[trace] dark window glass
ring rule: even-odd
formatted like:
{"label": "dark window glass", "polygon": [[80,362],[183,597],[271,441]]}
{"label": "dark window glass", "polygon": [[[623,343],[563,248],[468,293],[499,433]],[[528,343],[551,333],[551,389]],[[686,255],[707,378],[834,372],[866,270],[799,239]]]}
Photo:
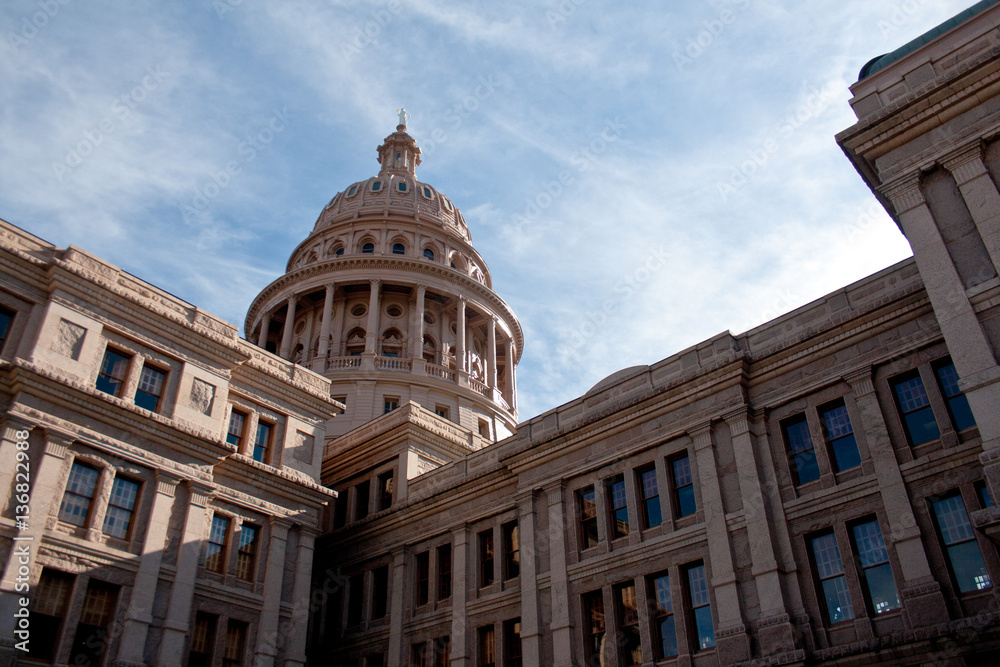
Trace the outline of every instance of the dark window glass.
{"label": "dark window glass", "polygon": [[393,470],[380,474],[378,478],[379,500],[379,511],[388,509],[392,503],[394,482],[393,477]]}
{"label": "dark window glass", "polygon": [[373,594],[372,615],[373,619],[379,619],[383,618],[387,615],[388,595],[389,571],[388,566],[382,566],[377,568],[373,572]]}
{"label": "dark window glass", "polygon": [[478,646],[478,667],[496,667],[496,658],[495,631],[493,625],[489,625],[478,628],[477,632]]}
{"label": "dark window glass", "polygon": [[2,352],[4,344],[10,331],[10,326],[13,320],[15,314],[14,311],[4,307],[0,307],[0,352]]}
{"label": "dark window glass", "polygon": [[901,605],[881,531],[877,520],[873,519],[862,523],[855,524],[851,530],[857,555],[860,562],[870,610],[876,615],[899,609]]}
{"label": "dark window glass", "polygon": [[911,445],[918,445],[938,438],[940,434],[931,409],[924,386],[918,373],[914,372],[892,382],[893,393],[899,410],[902,415],[907,436]]}
{"label": "dark window glass", "polygon": [[108,348],[105,353],[97,379],[96,384],[96,389],[120,398],[127,375],[131,357]]}
{"label": "dark window glass", "polygon": [[273,429],[272,425],[259,420],[257,432],[254,443],[253,458],[256,462],[269,463],[269,453]]}
{"label": "dark window glass", "polygon": [[138,482],[123,477],[115,476],[104,520],[103,533],[117,538],[124,539],[128,536],[132,517],[140,486]]}
{"label": "dark window glass", "polygon": [[595,665],[604,664],[603,649],[606,631],[602,590],[598,590],[582,595],[584,617],[585,655],[588,665]]}
{"label": "dark window glass", "polygon": [[379,191],[381,188],[381,183],[378,181],[376,181],[372,183],[372,191]]}
{"label": "dark window glass", "polygon": [[223,655],[222,667],[243,667],[248,630],[248,623],[230,619],[227,624],[226,634]]}
{"label": "dark window glass", "polygon": [[450,667],[450,636],[445,636],[434,640],[435,654],[435,663],[436,667]]}
{"label": "dark window glass", "polygon": [[519,524],[515,521],[503,525],[501,528],[504,554],[503,569],[504,580],[512,579],[519,576],[520,569]]}
{"label": "dark window glass", "polygon": [[612,534],[612,540],[629,534],[629,524],[625,482],[621,475],[610,480],[606,483],[608,503],[611,516]]}
{"label": "dark window glass", "polygon": [[960,493],[956,493],[932,503],[936,522],[945,547],[951,571],[961,593],[966,593],[987,589],[992,586],[991,578],[987,570],[973,529],[969,521],[965,506]]}
{"label": "dark window glass", "polygon": [[213,518],[206,550],[206,555],[205,568],[210,571],[215,572],[223,572],[225,568],[225,549],[228,537],[229,519],[215,514]]}
{"label": "dark window glass", "polygon": [[434,251],[430,248],[426,248],[423,252],[423,256],[428,259],[432,261],[435,259]]}
{"label": "dark window glass", "polygon": [[431,198],[431,192],[429,188],[427,187],[423,187],[423,193],[425,197],[430,198]]}
{"label": "dark window glass", "polygon": [[260,527],[247,523],[241,524],[236,566],[236,574],[237,578],[247,581],[252,581],[254,576],[260,531]]}
{"label": "dark window glass", "polygon": [[246,414],[233,408],[231,414],[228,427],[226,440],[228,444],[239,447],[243,436],[244,426],[247,418]]}
{"label": "dark window glass", "polygon": [[993,506],[993,503],[987,486],[984,480],[976,481],[974,485],[982,510]]}
{"label": "dark window glass", "polygon": [[356,485],[355,490],[355,520],[360,520],[366,518],[369,513],[370,491],[370,482],[367,480]]}
{"label": "dark window glass", "polygon": [[362,250],[361,250],[363,254],[373,254],[375,249],[374,243],[368,242],[362,245]]}
{"label": "dark window glass", "polygon": [[348,627],[353,627],[361,624],[362,619],[362,615],[364,595],[364,576],[362,572],[349,577],[348,582],[348,600],[347,623]]}
{"label": "dark window glass", "polygon": [[635,587],[631,582],[614,587],[618,628],[621,635],[619,640],[620,648],[620,658],[619,663],[625,667],[635,667],[643,664],[639,628],[638,604]]}
{"label": "dark window glass", "polygon": [[578,492],[578,500],[580,517],[582,548],[588,548],[598,545],[599,539],[597,517],[596,502],[594,488],[590,486]]}
{"label": "dark window glass", "polygon": [[347,497],[345,493],[341,493],[334,501],[334,528],[339,528],[345,526],[347,521],[348,507]]}
{"label": "dark window glass", "polygon": [[100,665],[107,648],[109,627],[113,618],[120,586],[92,579],[88,583],[82,610],[67,665]]}
{"label": "dark window glass", "polygon": [[694,514],[697,510],[693,482],[693,477],[688,456],[684,455],[671,460],[670,464],[673,478],[677,517],[680,518]]}
{"label": "dark window glass", "polygon": [[404,182],[399,182],[398,185],[398,190],[401,192],[406,192],[407,190],[407,184]]}
{"label": "dark window glass", "polygon": [[782,429],[792,463],[791,467],[795,475],[797,484],[804,484],[818,479],[820,475],[819,469],[809,429],[805,415],[799,415],[781,423]]}
{"label": "dark window glass", "polygon": [[74,461],[60,508],[59,520],[81,527],[86,525],[99,474],[97,470],[87,465]]}
{"label": "dark window glass", "polygon": [[[394,398],[386,397],[384,400],[384,415],[398,408],[399,402],[399,398]],[[399,356],[392,353],[385,353],[384,351],[383,356]]]}
{"label": "dark window glass", "polygon": [[405,255],[406,250],[405,249],[405,245],[401,243],[395,243],[392,247],[392,253],[398,255]]}
{"label": "dark window glass", "polygon": [[711,612],[710,598],[704,564],[697,564],[686,568],[689,598],[691,606],[692,626],[695,632],[695,651],[715,647],[715,640],[714,625]]}
{"label": "dark window glass", "polygon": [[493,531],[487,530],[478,534],[479,558],[479,584],[481,588],[492,584],[494,580],[494,554]]}
{"label": "dark window glass", "polygon": [[517,618],[504,621],[503,626],[504,667],[522,667],[521,623],[520,618]]}
{"label": "dark window glass", "polygon": [[411,650],[410,661],[411,667],[428,667],[428,654],[427,645],[425,642],[422,642],[411,645]]}
{"label": "dark window glass", "polygon": [[366,658],[365,667],[384,667],[385,659],[384,654],[378,653],[380,654],[369,654]]}
{"label": "dark window glass", "polygon": [[415,604],[419,606],[427,604],[429,600],[429,552],[425,551],[417,554],[415,558],[416,574],[415,581],[416,585],[415,596]]}
{"label": "dark window glass", "polygon": [[833,624],[855,618],[839,550],[834,533],[830,531],[809,539],[813,560],[821,594],[824,601],[828,623]]}
{"label": "dark window glass", "polygon": [[30,621],[30,638],[27,656],[44,660],[51,660],[54,656],[62,620],[66,615],[75,576],[46,568],[43,568],[39,581],[30,598],[29,610],[31,614]]}
{"label": "dark window glass", "polygon": [[144,364],[140,376],[139,382],[134,399],[135,404],[140,407],[157,413],[162,395],[166,377],[166,372]]}
{"label": "dark window glass", "polygon": [[657,526],[662,523],[662,519],[656,474],[655,468],[650,468],[639,472],[638,477],[638,483],[642,497],[644,527],[649,528]]}
{"label": "dark window glass", "polygon": [[958,383],[959,377],[954,364],[947,360],[935,365],[935,372],[948,407],[949,413],[955,429],[959,431],[976,426],[975,420],[966,397],[961,391]]}
{"label": "dark window glass", "polygon": [[650,581],[650,597],[652,605],[651,612],[651,618],[654,630],[653,635],[656,645],[656,659],[663,659],[678,656],[678,648],[669,575],[665,573],[653,577]]}
{"label": "dark window glass", "polygon": [[344,255],[344,248],[342,247],[338,247],[335,251],[335,256],[339,257]]}
{"label": "dark window glass", "polygon": [[842,401],[837,404],[820,409],[825,434],[833,455],[833,465],[835,473],[859,466],[861,461],[851,422],[845,405]]}
{"label": "dark window glass", "polygon": [[215,643],[215,636],[218,619],[215,615],[200,611],[196,613],[194,628],[192,632],[189,652],[188,667],[211,667]]}
{"label": "dark window glass", "polygon": [[437,599],[440,601],[445,600],[451,597],[452,581],[452,549],[450,543],[437,547],[437,566],[438,570],[437,593]]}

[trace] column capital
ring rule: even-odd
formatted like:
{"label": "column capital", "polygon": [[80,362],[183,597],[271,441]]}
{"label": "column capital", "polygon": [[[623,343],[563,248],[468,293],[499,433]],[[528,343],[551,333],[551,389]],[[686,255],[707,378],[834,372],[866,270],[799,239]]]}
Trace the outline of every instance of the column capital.
{"label": "column capital", "polygon": [[745,405],[723,415],[722,419],[730,426],[731,433],[735,436],[745,433],[749,431],[749,407]]}
{"label": "column capital", "polygon": [[2,427],[4,431],[4,437],[9,437],[9,439],[16,439],[12,436],[6,435],[15,431],[31,431],[37,424],[18,415],[7,413],[2,417]]}
{"label": "column capital", "polygon": [[74,440],[71,436],[61,433],[49,430],[47,436],[44,450],[46,455],[52,456],[58,458],[66,458],[68,451]]}
{"label": "column capital", "polygon": [[421,284],[416,286],[416,293],[420,296],[422,297],[426,292],[426,286]]}
{"label": "column capital", "polygon": [[464,304],[468,303],[468,299],[466,296],[462,295],[457,295],[456,299],[459,303]]}
{"label": "column capital", "polygon": [[163,470],[155,470],[156,485],[157,483],[156,492],[165,496],[174,497],[176,491],[176,487],[180,482],[182,478],[175,473]]}
{"label": "column capital", "polygon": [[324,287],[328,290],[332,292],[335,291],[337,282],[333,281],[329,281],[325,283],[324,282]]}
{"label": "column capital", "polygon": [[855,396],[863,396],[874,392],[872,369],[870,365],[844,375],[843,378],[851,387]]}
{"label": "column capital", "polygon": [[190,504],[204,508],[206,508],[215,496],[215,489],[207,484],[195,481],[190,481]]}
{"label": "column capital", "polygon": [[377,279],[370,279],[370,285],[371,289],[378,289],[380,286],[382,282],[381,280],[376,278]]}
{"label": "column capital", "polygon": [[288,518],[279,516],[271,516],[269,519],[272,539],[276,539],[284,541],[287,540],[288,532],[292,526],[292,522]]}
{"label": "column capital", "polygon": [[688,435],[692,438],[695,451],[699,451],[708,448],[712,446],[711,431],[711,421],[707,421],[702,424],[687,430]]}
{"label": "column capital", "polygon": [[881,187],[881,191],[892,203],[898,216],[905,212],[926,204],[926,200],[920,188],[920,171],[911,171]]}
{"label": "column capital", "polygon": [[982,144],[978,140],[970,144],[964,145],[959,149],[950,153],[947,157],[941,159],[941,163],[954,177],[957,184],[961,185],[979,176],[987,174],[986,167],[982,160]]}
{"label": "column capital", "polygon": [[299,302],[299,298],[297,294],[292,294],[288,296],[286,300],[289,306],[295,305]]}

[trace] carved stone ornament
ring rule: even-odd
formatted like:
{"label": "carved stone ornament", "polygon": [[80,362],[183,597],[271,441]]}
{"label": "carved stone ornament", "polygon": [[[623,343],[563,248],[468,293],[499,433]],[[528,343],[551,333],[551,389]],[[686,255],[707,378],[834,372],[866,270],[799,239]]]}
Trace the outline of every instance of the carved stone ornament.
{"label": "carved stone ornament", "polygon": [[62,355],[78,361],[86,331],[86,328],[71,322],[65,319],[61,319],[58,326],[57,335],[52,343],[52,350]]}

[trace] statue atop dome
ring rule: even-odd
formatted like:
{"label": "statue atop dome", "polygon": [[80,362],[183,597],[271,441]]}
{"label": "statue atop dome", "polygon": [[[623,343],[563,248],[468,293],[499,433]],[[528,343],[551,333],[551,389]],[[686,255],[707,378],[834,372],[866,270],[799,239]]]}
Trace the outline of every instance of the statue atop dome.
{"label": "statue atop dome", "polygon": [[409,115],[405,110],[405,108],[401,108],[397,110],[399,118],[399,123],[396,129],[401,131],[406,129],[407,122]]}

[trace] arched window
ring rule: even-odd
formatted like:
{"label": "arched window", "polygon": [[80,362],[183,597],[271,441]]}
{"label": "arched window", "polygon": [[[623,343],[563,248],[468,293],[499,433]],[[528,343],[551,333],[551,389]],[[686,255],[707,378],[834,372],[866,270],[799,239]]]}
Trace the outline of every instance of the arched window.
{"label": "arched window", "polygon": [[335,256],[339,257],[343,255],[344,253],[344,246],[340,246],[335,249],[334,254]]}
{"label": "arched window", "polygon": [[404,243],[394,243],[392,247],[392,253],[398,255],[405,255],[406,250]]}
{"label": "arched window", "polygon": [[362,250],[361,250],[363,254],[374,254],[375,246],[373,242],[367,242],[362,245]]}
{"label": "arched window", "polygon": [[401,192],[406,192],[407,190],[407,185],[406,183],[402,181],[398,183],[398,190]]}
{"label": "arched window", "polygon": [[423,252],[423,256],[429,260],[434,262],[435,256],[434,252],[433,250],[429,248],[425,248]]}

